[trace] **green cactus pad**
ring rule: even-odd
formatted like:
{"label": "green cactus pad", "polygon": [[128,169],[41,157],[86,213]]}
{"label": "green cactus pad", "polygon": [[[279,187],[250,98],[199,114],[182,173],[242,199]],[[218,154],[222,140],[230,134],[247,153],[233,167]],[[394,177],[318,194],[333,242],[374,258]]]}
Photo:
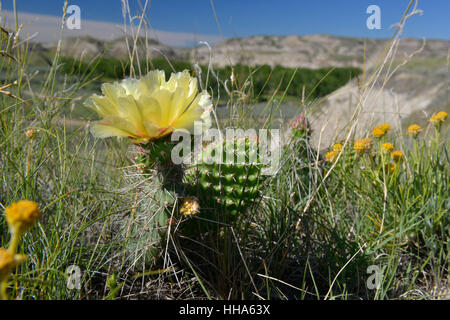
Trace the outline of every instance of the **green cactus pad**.
{"label": "green cactus pad", "polygon": [[[194,195],[199,199],[200,205],[200,217],[211,222],[210,224],[232,223],[240,214],[244,214],[257,200],[260,195],[261,180],[263,179],[261,172],[262,167],[259,163],[260,159],[256,140],[252,140],[248,138],[227,140],[220,144],[208,145],[202,152],[199,158],[201,161],[187,170],[186,175],[186,179],[190,194]],[[212,163],[211,158],[221,159],[220,163]],[[214,149],[220,153],[214,153]],[[218,150],[222,147],[222,151]]]}

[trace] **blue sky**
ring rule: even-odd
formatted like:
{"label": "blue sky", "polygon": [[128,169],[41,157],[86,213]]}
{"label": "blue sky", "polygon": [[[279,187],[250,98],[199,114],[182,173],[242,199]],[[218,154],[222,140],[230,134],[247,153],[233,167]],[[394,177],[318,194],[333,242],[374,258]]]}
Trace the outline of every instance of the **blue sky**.
{"label": "blue sky", "polygon": [[[225,37],[241,37],[254,35],[325,34],[344,36],[387,38],[391,36],[393,31],[389,27],[400,19],[410,0],[318,0],[314,1],[298,0],[214,0],[214,6]],[[151,0],[148,15],[153,28],[164,31],[219,35],[219,29],[209,0]],[[413,16],[407,25],[404,36],[421,38],[450,40],[450,32],[448,15],[450,11],[450,0],[420,0],[418,7],[424,11],[422,16]],[[118,23],[122,22],[121,0],[70,0],[68,4],[75,4],[81,7],[81,18],[86,19]],[[19,11],[24,12],[60,16],[64,0],[41,1],[33,0],[17,0]],[[367,13],[366,8],[372,4],[378,5],[381,10],[381,30],[369,30],[366,26]],[[12,0],[2,0],[2,8],[12,10]],[[129,0],[131,7],[135,10],[139,9],[138,0]],[[142,4],[146,0],[139,0]]]}

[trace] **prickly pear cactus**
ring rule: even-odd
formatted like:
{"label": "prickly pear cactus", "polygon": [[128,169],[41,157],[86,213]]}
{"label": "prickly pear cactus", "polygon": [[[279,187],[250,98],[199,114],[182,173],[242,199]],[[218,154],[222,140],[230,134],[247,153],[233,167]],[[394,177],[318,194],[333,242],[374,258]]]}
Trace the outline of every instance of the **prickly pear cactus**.
{"label": "prickly pear cactus", "polygon": [[255,165],[215,164],[210,165],[201,165],[197,167],[199,188],[201,191],[202,197],[214,201],[222,206],[233,216],[237,214],[240,210],[244,210],[251,205],[258,195],[259,168]]}
{"label": "prickly pear cactus", "polygon": [[199,163],[188,170],[186,176],[189,188],[189,193],[197,197],[200,205],[199,217],[207,221],[214,223],[231,223],[237,219],[239,215],[243,214],[259,199],[262,180],[260,159],[258,151],[257,140],[248,138],[241,138],[239,139],[226,140],[221,144],[210,145],[202,151]]}
{"label": "prickly pear cactus", "polygon": [[[239,218],[243,218],[245,214],[258,200],[260,196],[262,181],[264,177],[261,173],[262,167],[256,139],[246,138],[227,140],[219,144],[210,144],[202,150],[197,163],[187,168],[181,165],[175,165],[171,159],[171,152],[175,144],[167,138],[139,146],[136,158],[136,162],[142,175],[150,177],[145,186],[148,197],[144,196],[147,206],[154,205],[147,213],[140,211],[139,218],[147,220],[134,224],[131,235],[138,235],[133,238],[140,242],[150,241],[154,244],[160,243],[167,233],[170,222],[176,224],[176,229],[186,236],[194,237],[209,231],[216,231],[225,224],[232,224]],[[155,258],[157,253],[163,251],[154,249],[146,252],[147,258]],[[148,232],[142,232],[142,225],[147,226]]]}
{"label": "prickly pear cactus", "polygon": [[174,164],[171,159],[171,151],[174,145],[169,136],[137,147],[135,149],[135,160],[134,173],[129,174],[129,184],[127,192],[135,194],[135,209],[131,211],[131,216],[128,224],[123,226],[122,230],[126,235],[128,250],[134,263],[143,259],[147,262],[155,261],[162,252],[163,240],[167,235],[170,218],[176,209],[177,203],[184,195],[185,188],[183,183],[184,171],[183,166]]}
{"label": "prickly pear cactus", "polygon": [[142,172],[150,174],[155,174],[160,184],[161,189],[172,194],[172,198],[178,198],[184,191],[182,183],[185,168],[181,165],[175,164],[172,162],[171,155],[172,150],[176,143],[171,140],[169,135],[167,137],[159,140],[153,141],[139,147],[138,154],[135,161],[141,166]]}

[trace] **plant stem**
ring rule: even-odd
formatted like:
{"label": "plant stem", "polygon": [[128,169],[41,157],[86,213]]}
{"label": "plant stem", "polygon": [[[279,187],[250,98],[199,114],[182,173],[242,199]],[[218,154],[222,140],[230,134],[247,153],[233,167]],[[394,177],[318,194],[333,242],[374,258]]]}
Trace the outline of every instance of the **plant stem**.
{"label": "plant stem", "polygon": [[18,232],[14,231],[12,231],[12,236],[10,244],[8,249],[10,253],[14,255],[16,252],[20,238],[20,234]]}
{"label": "plant stem", "polygon": [[6,279],[4,280],[0,283],[0,300],[7,300],[9,299],[6,289],[7,282]]}

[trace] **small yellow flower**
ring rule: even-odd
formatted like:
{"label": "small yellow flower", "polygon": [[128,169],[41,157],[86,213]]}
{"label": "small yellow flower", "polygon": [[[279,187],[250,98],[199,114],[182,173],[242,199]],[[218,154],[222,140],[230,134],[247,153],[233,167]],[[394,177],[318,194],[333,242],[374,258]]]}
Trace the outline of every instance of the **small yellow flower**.
{"label": "small yellow flower", "polygon": [[342,144],[338,143],[336,144],[334,144],[333,147],[333,151],[337,152],[341,151],[343,147]]}
{"label": "small yellow flower", "polygon": [[373,129],[372,134],[375,138],[379,138],[385,135],[386,133],[387,132],[380,127],[377,127]]}
{"label": "small yellow flower", "polygon": [[181,214],[185,215],[186,216],[191,216],[196,214],[199,212],[200,208],[199,202],[197,198],[193,197],[185,197],[183,200],[179,210]]}
{"label": "small yellow flower", "polygon": [[33,226],[34,223],[40,218],[41,214],[37,203],[27,200],[21,200],[15,203],[14,203],[5,209],[6,219],[9,225],[13,232],[23,233],[24,232]]}
{"label": "small yellow flower", "polygon": [[331,152],[327,152],[325,157],[327,162],[332,162],[336,159],[338,154],[337,153],[336,151],[329,151]]}
{"label": "small yellow flower", "polygon": [[354,148],[354,150],[358,152],[359,153],[363,153],[369,151],[372,147],[373,140],[370,138],[362,138],[364,139],[359,139],[355,141]]}
{"label": "small yellow flower", "polygon": [[443,111],[441,111],[433,115],[432,116],[429,121],[433,123],[435,126],[439,126],[445,121],[448,116],[447,112]]}
{"label": "small yellow flower", "polygon": [[391,128],[391,127],[388,123],[384,123],[380,125],[379,128],[384,131],[386,132],[390,130]]}
{"label": "small yellow flower", "polygon": [[26,136],[28,139],[32,139],[35,135],[37,131],[35,129],[31,128],[32,129],[28,129],[26,132]]}
{"label": "small yellow flower", "polygon": [[362,139],[357,139],[359,140],[355,141],[354,148],[354,150],[363,152],[365,148],[365,144],[360,140]]}
{"label": "small yellow flower", "polygon": [[432,115],[430,119],[428,120],[436,126],[440,125],[440,121],[439,117],[436,116],[438,115]]}
{"label": "small yellow flower", "polygon": [[403,160],[404,156],[404,154],[400,151],[397,150],[393,152],[392,151],[391,155],[394,161],[398,162],[399,161]]}
{"label": "small yellow flower", "polygon": [[443,120],[441,121],[445,121],[448,116],[448,113],[444,111],[441,111],[437,113],[437,116],[441,119]]}
{"label": "small yellow flower", "polygon": [[390,130],[391,126],[387,123],[384,123],[379,126],[375,127],[372,132],[372,135],[377,138],[379,138],[383,136]]}
{"label": "small yellow flower", "polygon": [[384,169],[385,172],[388,173],[393,173],[395,171],[396,165],[393,163],[387,163],[389,164],[385,164]]}
{"label": "small yellow flower", "polygon": [[366,150],[370,150],[372,148],[373,140],[370,138],[366,138],[362,139],[362,140],[365,145]]}
{"label": "small yellow flower", "polygon": [[417,137],[418,134],[423,130],[420,126],[416,124],[413,124],[408,127],[408,133],[410,136]]}
{"label": "small yellow flower", "polygon": [[4,281],[8,277],[10,273],[15,267],[26,259],[26,255],[16,254],[11,254],[8,250],[1,248],[0,249],[0,282]]}
{"label": "small yellow flower", "polygon": [[390,152],[394,149],[394,145],[391,143],[384,143],[382,146],[382,150],[385,152]]}

